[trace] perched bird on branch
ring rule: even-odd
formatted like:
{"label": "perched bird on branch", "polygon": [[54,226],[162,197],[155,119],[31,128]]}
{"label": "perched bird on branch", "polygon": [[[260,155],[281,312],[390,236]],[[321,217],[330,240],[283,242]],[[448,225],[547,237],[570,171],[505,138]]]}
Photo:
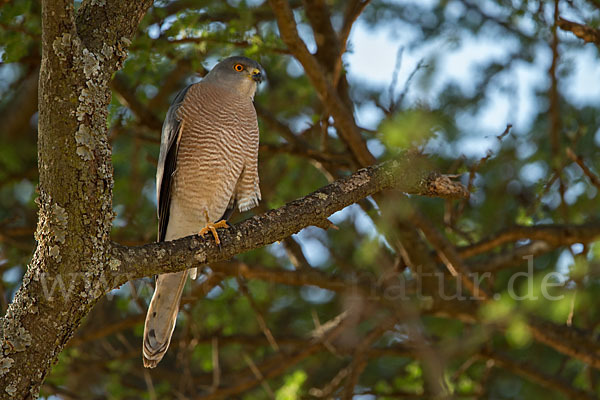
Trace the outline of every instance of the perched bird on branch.
{"label": "perched bird on branch", "polygon": [[[259,82],[263,79],[262,68],[257,62],[248,58],[236,56],[227,58],[216,65],[201,82],[190,85],[180,92],[169,109],[163,125],[156,179],[158,206],[158,241],[168,241],[195,234],[203,235],[209,232],[213,235],[216,242],[220,243],[216,229],[228,227],[226,222],[236,206],[242,212],[256,206],[261,198],[257,166],[259,135],[256,112],[252,102]],[[189,272],[195,279],[196,269],[182,272],[162,274],[156,278],[156,286],[146,317],[143,344],[143,359],[145,367],[154,368],[167,351],[175,325],[183,289]]]}

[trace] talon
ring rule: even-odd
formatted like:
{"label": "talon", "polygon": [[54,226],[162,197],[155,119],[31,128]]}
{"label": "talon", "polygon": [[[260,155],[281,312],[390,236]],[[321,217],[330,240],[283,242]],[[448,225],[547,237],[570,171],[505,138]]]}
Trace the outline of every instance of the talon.
{"label": "talon", "polygon": [[198,234],[203,237],[206,233],[211,232],[214,238],[217,245],[220,245],[220,240],[218,234],[216,230],[218,228],[230,228],[225,220],[222,220],[216,223],[208,223],[205,227],[200,230]]}

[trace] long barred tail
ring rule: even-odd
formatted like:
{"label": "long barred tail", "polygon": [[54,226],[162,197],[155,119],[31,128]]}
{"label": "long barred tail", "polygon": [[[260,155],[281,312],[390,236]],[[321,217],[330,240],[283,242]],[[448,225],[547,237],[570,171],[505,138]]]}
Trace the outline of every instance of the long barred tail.
{"label": "long barred tail", "polygon": [[143,345],[143,363],[146,368],[154,368],[160,361],[168,349],[176,322],[180,301],[189,271],[164,274],[159,275],[156,280],[156,288],[149,306],[145,322]]}

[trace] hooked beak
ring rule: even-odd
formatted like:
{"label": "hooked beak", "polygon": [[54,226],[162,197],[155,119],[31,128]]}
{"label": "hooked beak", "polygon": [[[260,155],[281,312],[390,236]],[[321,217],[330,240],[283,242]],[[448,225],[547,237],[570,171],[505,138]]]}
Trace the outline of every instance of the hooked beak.
{"label": "hooked beak", "polygon": [[251,77],[254,81],[258,83],[262,82],[263,78],[262,72],[258,69],[253,69],[251,73]]}

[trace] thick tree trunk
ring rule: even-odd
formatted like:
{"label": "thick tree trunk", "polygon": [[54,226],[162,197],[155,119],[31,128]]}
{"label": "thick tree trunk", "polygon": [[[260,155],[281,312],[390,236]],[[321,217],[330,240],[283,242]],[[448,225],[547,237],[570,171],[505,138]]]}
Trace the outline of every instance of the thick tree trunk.
{"label": "thick tree trunk", "polygon": [[[40,175],[38,228],[36,232],[37,248],[19,289],[2,322],[3,338],[0,362],[0,398],[36,398],[41,384],[62,349],[89,310],[102,295],[101,284],[110,249],[109,237],[112,218],[112,166],[106,126],[107,109],[111,96],[109,84],[112,75],[126,58],[126,48],[151,1],[123,2],[118,0],[101,2],[88,1],[83,3],[75,16],[73,1],[43,1],[42,10],[42,57],[39,85],[39,123],[38,166]],[[60,288],[61,284],[68,286],[68,290],[51,290]]]}

